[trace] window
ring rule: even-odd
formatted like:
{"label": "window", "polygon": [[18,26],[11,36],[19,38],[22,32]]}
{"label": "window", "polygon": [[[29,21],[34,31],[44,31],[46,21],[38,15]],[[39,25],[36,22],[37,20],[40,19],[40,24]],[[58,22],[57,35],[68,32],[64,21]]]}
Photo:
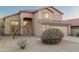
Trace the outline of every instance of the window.
{"label": "window", "polygon": [[48,12],[44,12],[43,14],[43,18],[49,18],[49,13]]}
{"label": "window", "polygon": [[11,21],[11,25],[18,25],[19,24],[18,21]]}
{"label": "window", "polygon": [[15,33],[14,32],[19,28],[19,21],[12,20],[11,23],[11,32]]}
{"label": "window", "polygon": [[24,21],[23,23],[24,27],[28,22],[29,21]]}

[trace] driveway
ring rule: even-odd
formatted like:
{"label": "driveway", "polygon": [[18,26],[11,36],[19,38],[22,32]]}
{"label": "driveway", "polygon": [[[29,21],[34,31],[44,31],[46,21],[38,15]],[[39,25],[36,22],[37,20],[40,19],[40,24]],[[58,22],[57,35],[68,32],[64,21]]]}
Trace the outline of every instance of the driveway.
{"label": "driveway", "polygon": [[[48,45],[41,43],[41,39],[38,37],[31,36],[29,37],[24,36],[20,36],[15,39],[11,39],[13,38],[10,36],[6,36],[1,38],[0,36],[1,40],[0,38],[0,51],[3,52],[79,52],[79,44],[75,42],[70,41],[71,39],[75,40],[76,38],[75,36],[75,38],[67,36],[63,38],[65,39],[59,44],[53,45]],[[17,46],[17,42],[20,40],[24,40],[22,39],[26,39],[27,41],[26,49],[23,50],[16,47]]]}
{"label": "driveway", "polygon": [[79,43],[79,37],[67,36],[66,37],[65,35],[64,40],[73,41],[71,42]]}

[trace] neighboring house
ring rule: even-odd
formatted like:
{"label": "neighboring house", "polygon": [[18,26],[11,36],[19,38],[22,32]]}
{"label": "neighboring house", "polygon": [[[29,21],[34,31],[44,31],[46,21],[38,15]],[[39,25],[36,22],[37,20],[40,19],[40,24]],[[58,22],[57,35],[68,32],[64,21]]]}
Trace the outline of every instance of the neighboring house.
{"label": "neighboring house", "polygon": [[[19,27],[19,31],[18,34],[23,35],[31,35],[40,36],[44,30],[51,28],[57,28],[61,30],[64,34],[65,35],[71,34],[70,33],[70,28],[69,24],[63,21],[62,22],[63,13],[57,9],[51,6],[47,7],[45,7],[37,10],[31,11],[23,10],[25,11],[19,11],[18,13],[4,17],[5,23],[5,25],[4,34],[8,35],[12,35]],[[15,30],[14,28],[15,26]]]}
{"label": "neighboring house", "polygon": [[71,24],[70,28],[71,30],[71,34],[75,36],[79,33],[79,18],[75,18],[77,19],[72,19],[66,20],[66,22]]}

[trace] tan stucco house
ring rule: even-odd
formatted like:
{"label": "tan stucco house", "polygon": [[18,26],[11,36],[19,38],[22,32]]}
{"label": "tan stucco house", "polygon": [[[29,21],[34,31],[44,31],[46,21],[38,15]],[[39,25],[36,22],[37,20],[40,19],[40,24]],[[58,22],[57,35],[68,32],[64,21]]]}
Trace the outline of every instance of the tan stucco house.
{"label": "tan stucco house", "polygon": [[[54,7],[50,6],[46,7],[44,7],[40,9],[36,10],[29,11],[27,10],[22,10],[17,13],[4,17],[5,24],[4,22],[5,25],[4,34],[8,35],[12,35],[18,28],[19,29],[18,34],[23,35],[31,35],[40,36],[44,30],[51,28],[57,28],[61,30],[64,34],[65,35],[71,34],[70,33],[70,25],[62,20],[63,16],[63,13]],[[15,27],[16,29],[12,28]]]}

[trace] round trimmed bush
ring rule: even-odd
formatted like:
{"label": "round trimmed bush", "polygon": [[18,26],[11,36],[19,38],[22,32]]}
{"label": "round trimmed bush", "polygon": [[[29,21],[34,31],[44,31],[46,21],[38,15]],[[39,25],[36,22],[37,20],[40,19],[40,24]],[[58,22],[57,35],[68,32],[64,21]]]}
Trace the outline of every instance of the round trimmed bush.
{"label": "round trimmed bush", "polygon": [[46,44],[56,44],[60,43],[64,36],[63,32],[56,28],[51,28],[46,30],[42,33],[41,37],[41,41]]}

